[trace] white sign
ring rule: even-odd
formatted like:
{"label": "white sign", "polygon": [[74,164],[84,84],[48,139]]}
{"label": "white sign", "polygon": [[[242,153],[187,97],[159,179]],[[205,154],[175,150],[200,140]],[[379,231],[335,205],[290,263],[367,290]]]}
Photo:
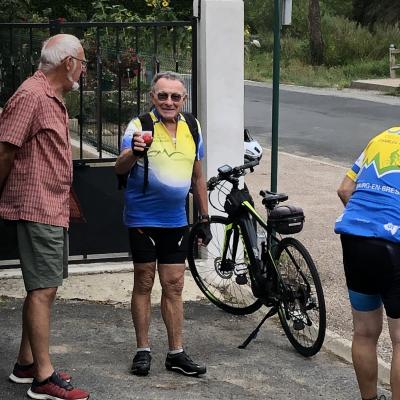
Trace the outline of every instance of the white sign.
{"label": "white sign", "polygon": [[282,9],[281,7],[282,13],[282,25],[291,25],[292,21],[292,0],[282,0]]}

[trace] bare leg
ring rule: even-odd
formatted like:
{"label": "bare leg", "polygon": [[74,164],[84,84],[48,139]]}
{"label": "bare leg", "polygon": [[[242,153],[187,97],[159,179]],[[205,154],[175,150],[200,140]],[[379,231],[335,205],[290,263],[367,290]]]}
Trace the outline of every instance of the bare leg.
{"label": "bare leg", "polygon": [[391,377],[390,377],[392,393],[392,400],[400,400],[400,319],[393,319],[388,317],[389,330],[393,348],[393,351],[391,367]]}
{"label": "bare leg", "polygon": [[162,316],[167,329],[169,346],[170,351],[182,348],[183,344],[182,337],[183,313],[182,293],[183,292],[185,265],[183,264],[164,264],[159,266],[158,271],[162,288],[161,307]]}
{"label": "bare leg", "polygon": [[354,367],[356,374],[361,395],[363,399],[370,399],[377,396],[377,380],[378,374],[377,351],[377,344],[382,328],[382,306],[378,310],[363,312],[352,309],[353,317],[354,330],[352,348],[352,355]]}
{"label": "bare leg", "polygon": [[151,262],[149,263],[135,263],[134,268],[134,284],[131,303],[131,311],[133,323],[135,328],[137,345],[138,348],[146,347],[150,347],[149,336],[149,330],[151,315],[151,292],[154,284],[155,268],[155,262]]}
{"label": "bare leg", "polygon": [[[50,361],[49,348],[50,323],[51,307],[58,288],[46,288],[44,289],[38,289],[28,292],[24,306],[24,326],[27,332],[35,366],[36,371],[34,376],[40,381],[46,379],[53,373],[54,369]],[[22,340],[27,340],[23,338]]]}
{"label": "bare leg", "polygon": [[28,365],[33,363],[33,357],[29,339],[27,324],[26,319],[26,315],[27,299],[26,297],[23,305],[22,322],[22,334],[19,352],[18,356],[17,361],[20,365]]}

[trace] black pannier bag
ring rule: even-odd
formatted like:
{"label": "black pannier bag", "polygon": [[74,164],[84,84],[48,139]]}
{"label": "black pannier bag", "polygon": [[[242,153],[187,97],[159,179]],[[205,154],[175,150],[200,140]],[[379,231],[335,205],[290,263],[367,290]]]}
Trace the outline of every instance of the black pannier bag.
{"label": "black pannier bag", "polygon": [[281,234],[294,234],[299,232],[302,230],[305,217],[302,208],[290,205],[282,205],[274,208],[271,212],[268,217],[268,224],[277,232]]}

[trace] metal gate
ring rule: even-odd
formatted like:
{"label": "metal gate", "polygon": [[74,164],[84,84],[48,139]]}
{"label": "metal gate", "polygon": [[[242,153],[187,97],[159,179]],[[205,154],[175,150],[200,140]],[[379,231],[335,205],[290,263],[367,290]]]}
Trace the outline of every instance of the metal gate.
{"label": "metal gate", "polygon": [[[0,108],[24,80],[35,72],[40,55],[41,43],[55,33],[71,33],[81,39],[88,62],[87,73],[81,79],[79,92],[70,92],[65,98],[70,118],[70,129],[74,162],[74,188],[80,201],[87,222],[82,224],[72,224],[70,228],[70,255],[72,259],[91,259],[106,255],[109,259],[128,255],[128,243],[126,229],[122,223],[122,211],[123,207],[122,192],[118,191],[113,165],[119,150],[124,131],[129,121],[135,116],[149,109],[149,94],[150,82],[156,72],[170,70],[180,73],[186,82],[188,97],[185,110],[197,116],[197,20],[186,21],[125,23],[91,22],[84,23],[52,21],[48,23],[0,23]],[[8,226],[0,221],[0,260],[10,260],[16,257],[15,233],[12,226]]]}

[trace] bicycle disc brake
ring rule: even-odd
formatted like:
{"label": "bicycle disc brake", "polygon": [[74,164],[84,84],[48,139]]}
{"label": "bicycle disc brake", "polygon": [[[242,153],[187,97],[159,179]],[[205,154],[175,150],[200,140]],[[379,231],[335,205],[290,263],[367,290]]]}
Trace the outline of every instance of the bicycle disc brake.
{"label": "bicycle disc brake", "polygon": [[227,259],[223,261],[221,257],[217,257],[214,261],[214,267],[216,272],[221,278],[225,279],[229,279],[232,277],[235,267],[235,263],[231,260]]}

